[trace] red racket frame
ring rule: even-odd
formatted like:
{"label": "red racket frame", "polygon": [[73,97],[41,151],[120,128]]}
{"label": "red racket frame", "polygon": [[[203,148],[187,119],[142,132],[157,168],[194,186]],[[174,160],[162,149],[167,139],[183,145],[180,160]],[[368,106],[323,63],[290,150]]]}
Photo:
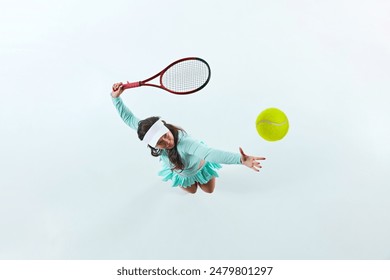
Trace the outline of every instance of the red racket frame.
{"label": "red racket frame", "polygon": [[[150,86],[159,88],[167,91],[174,94],[184,95],[186,94],[190,94],[200,90],[206,86],[210,79],[211,73],[210,67],[206,61],[200,58],[196,57],[187,57],[178,60],[170,64],[161,71],[153,76],[145,80],[136,82],[127,82],[127,83],[123,85],[123,89],[127,89],[132,88],[143,86]],[[164,74],[169,68],[178,63],[188,60],[195,60],[199,60],[206,64],[208,68],[209,72],[209,76],[205,83],[200,87],[194,90],[189,91],[185,92],[179,92],[173,91],[165,87],[162,83],[162,78]],[[160,77],[159,79],[160,85],[149,83],[148,82],[158,77],[159,75]]]}

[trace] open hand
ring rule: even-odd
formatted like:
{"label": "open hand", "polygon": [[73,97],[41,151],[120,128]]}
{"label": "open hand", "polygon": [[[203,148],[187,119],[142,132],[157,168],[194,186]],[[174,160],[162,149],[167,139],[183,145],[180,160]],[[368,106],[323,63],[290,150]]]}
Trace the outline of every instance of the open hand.
{"label": "open hand", "polygon": [[245,154],[241,147],[239,148],[241,155],[241,160],[242,164],[252,169],[257,172],[259,172],[262,167],[260,163],[260,160],[264,160],[267,158],[263,157],[259,157],[251,156]]}

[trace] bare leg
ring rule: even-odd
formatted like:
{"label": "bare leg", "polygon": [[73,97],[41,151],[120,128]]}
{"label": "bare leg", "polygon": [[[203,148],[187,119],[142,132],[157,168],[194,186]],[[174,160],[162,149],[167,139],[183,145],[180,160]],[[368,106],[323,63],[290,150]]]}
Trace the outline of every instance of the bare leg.
{"label": "bare leg", "polygon": [[213,177],[210,181],[205,184],[200,184],[199,186],[204,192],[209,193],[213,193],[213,192],[215,188],[215,177]]}
{"label": "bare leg", "polygon": [[185,191],[192,194],[195,194],[197,190],[197,183],[195,183],[189,187],[186,188],[182,187],[181,188]]}

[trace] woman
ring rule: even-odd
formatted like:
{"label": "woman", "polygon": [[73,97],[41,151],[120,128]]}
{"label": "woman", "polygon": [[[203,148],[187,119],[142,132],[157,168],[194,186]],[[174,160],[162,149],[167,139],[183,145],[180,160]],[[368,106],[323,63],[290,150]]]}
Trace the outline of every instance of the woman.
{"label": "woman", "polygon": [[139,139],[147,144],[150,149],[153,156],[160,157],[164,168],[158,174],[163,177],[164,181],[172,180],[172,186],[175,187],[179,186],[184,190],[192,194],[196,193],[198,186],[207,193],[213,193],[215,186],[215,178],[219,176],[216,170],[221,168],[221,164],[242,164],[258,172],[261,167],[260,160],[265,160],[264,157],[247,156],[240,147],[240,154],[227,152],[210,148],[206,146],[203,142],[194,140],[182,129],[176,126],[169,124],[157,117],[151,117],[140,121],[124,104],[120,96],[124,91],[122,83],[114,83],[111,94],[113,103],[122,119],[127,125],[137,131]]}

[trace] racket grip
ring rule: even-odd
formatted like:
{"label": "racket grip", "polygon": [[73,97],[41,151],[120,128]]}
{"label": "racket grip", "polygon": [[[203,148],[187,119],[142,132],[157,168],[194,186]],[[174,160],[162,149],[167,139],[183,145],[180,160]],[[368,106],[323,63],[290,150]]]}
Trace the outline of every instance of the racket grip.
{"label": "racket grip", "polygon": [[141,86],[141,82],[131,82],[133,83],[128,82],[127,83],[123,85],[123,89],[127,89]]}

